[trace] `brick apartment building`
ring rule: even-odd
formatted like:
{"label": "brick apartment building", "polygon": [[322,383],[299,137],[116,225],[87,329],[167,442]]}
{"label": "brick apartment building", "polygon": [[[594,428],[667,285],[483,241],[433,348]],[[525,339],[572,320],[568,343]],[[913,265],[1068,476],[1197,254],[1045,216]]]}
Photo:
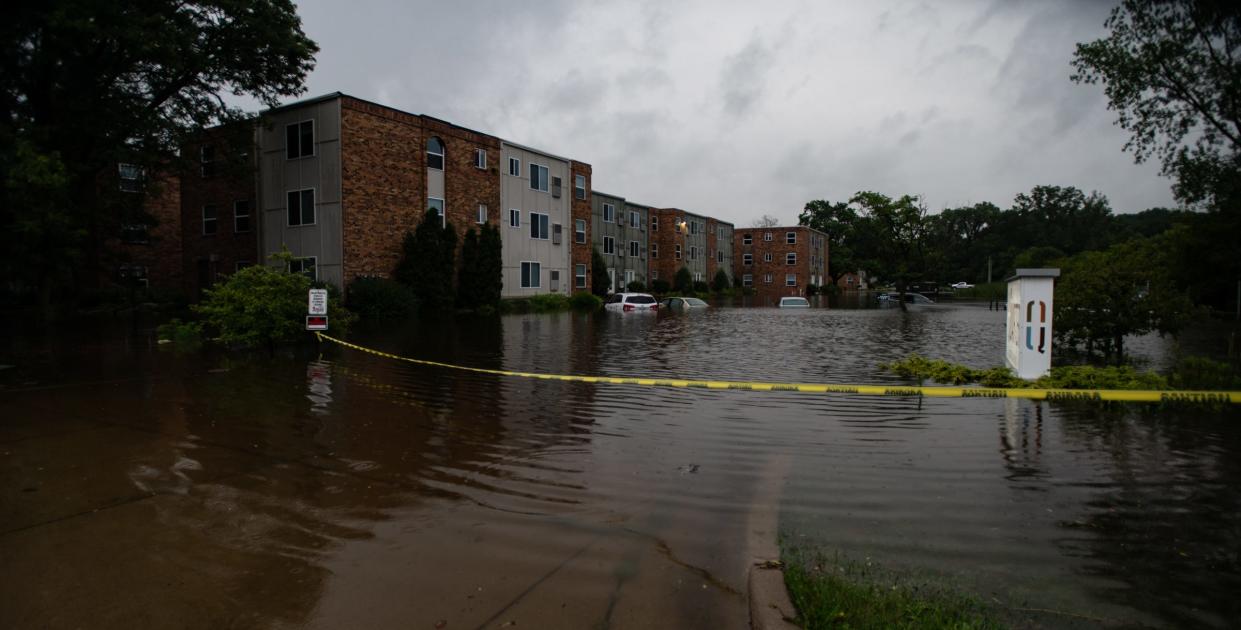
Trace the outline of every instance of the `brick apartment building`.
{"label": "brick apartment building", "polygon": [[647,229],[650,209],[645,206],[630,203],[621,197],[596,191],[592,198],[592,226],[593,246],[598,249],[607,268],[610,290],[616,292],[625,291],[631,282],[648,283],[648,242]]}
{"label": "brick apartment building", "polygon": [[827,234],[804,226],[793,227],[745,228],[734,231],[734,272],[742,278],[742,286],[754,288],[760,303],[773,304],[784,296],[805,296],[807,284],[819,286],[828,281]]}
{"label": "brick apartment building", "polygon": [[181,178],[155,175],[149,179],[145,169],[136,165],[119,163],[115,178],[109,176],[101,178],[101,185],[109,188],[101,196],[115,212],[106,224],[117,231],[107,230],[94,238],[99,273],[98,286],[116,285],[180,291],[182,287],[182,248],[180,203],[181,191]]}
{"label": "brick apartment building", "polygon": [[[211,137],[203,145],[202,173],[186,175],[180,213],[186,245],[183,258],[193,293],[245,264],[263,261],[286,246],[295,258],[294,268],[343,288],[358,276],[390,276],[400,260],[403,237],[415,228],[430,208],[452,223],[460,239],[468,228],[488,223],[499,227],[503,243],[504,296],[571,291],[571,265],[584,266],[589,277],[589,233],[581,244],[561,237],[575,217],[589,218],[590,165],[557,157],[425,115],[413,114],[337,92],[267,110],[255,130],[250,175],[206,167],[221,148],[209,149]],[[574,189],[567,195],[560,190],[566,180]]]}
{"label": "brick apartment building", "polygon": [[238,128],[216,128],[204,133],[203,141],[183,147],[183,154],[191,158],[180,178],[180,217],[181,267],[183,271],[183,290],[195,300],[220,277],[259,261],[256,203],[256,185],[253,152],[255,144],[254,129],[249,125]]}

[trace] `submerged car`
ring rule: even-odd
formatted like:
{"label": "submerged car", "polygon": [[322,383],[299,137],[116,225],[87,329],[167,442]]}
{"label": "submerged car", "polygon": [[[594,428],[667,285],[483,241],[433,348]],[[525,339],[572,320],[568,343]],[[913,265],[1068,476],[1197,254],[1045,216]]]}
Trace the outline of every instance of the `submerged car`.
{"label": "submerged car", "polygon": [[687,310],[704,309],[708,307],[707,303],[701,299],[690,297],[669,297],[659,302],[661,308],[665,308],[671,310]]}
{"label": "submerged car", "polygon": [[779,304],[779,308],[809,308],[810,306],[808,299],[801,297],[782,297]]}
{"label": "submerged car", "polygon": [[605,303],[605,309],[610,311],[625,312],[644,312],[655,313],[659,305],[652,295],[644,293],[615,293]]}
{"label": "submerged car", "polygon": [[961,282],[957,282],[950,285],[952,289],[968,289],[973,288],[976,286],[963,281]]}

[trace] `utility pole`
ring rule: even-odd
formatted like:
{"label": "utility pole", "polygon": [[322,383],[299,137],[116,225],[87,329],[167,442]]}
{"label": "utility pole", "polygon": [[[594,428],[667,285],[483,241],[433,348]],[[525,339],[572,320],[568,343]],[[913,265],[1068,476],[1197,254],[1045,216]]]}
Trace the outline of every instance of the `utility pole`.
{"label": "utility pole", "polygon": [[988,263],[987,282],[989,285],[992,281],[992,259],[990,255],[988,258]]}

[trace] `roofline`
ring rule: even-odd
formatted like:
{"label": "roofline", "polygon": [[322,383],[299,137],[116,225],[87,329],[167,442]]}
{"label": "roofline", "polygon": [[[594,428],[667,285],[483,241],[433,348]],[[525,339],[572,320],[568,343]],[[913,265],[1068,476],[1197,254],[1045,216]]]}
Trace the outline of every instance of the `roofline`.
{"label": "roofline", "polygon": [[303,107],[333,100],[347,98],[395,112],[418,118],[424,118],[447,125],[454,128],[489,137],[494,138],[498,141],[503,141],[500,137],[493,134],[466,127],[425,113],[415,113],[385,104],[338,91],[282,105],[262,111],[260,115],[282,112],[288,110]]}
{"label": "roofline", "polygon": [[507,145],[526,151],[535,153],[554,159],[560,160],[570,164],[574,161],[569,158],[563,157],[549,152],[524,145],[508,140],[500,138],[501,146]]}
{"label": "roofline", "polygon": [[[598,194],[616,199],[618,199],[629,203],[629,201],[623,196],[606,192],[595,188],[591,189],[592,194]],[[633,204],[636,205],[641,205],[639,204]]]}
{"label": "roofline", "polygon": [[785,230],[804,229],[826,235],[828,234],[810,226],[800,225],[795,225],[793,226],[782,226],[760,227],[749,227],[741,228],[747,230]]}

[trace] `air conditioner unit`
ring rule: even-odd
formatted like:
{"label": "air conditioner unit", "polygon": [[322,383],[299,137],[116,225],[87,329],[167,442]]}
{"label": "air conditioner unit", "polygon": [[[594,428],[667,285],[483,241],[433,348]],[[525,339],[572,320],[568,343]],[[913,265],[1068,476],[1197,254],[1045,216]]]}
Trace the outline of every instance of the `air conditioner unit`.
{"label": "air conditioner unit", "polygon": [[562,225],[558,223],[552,225],[553,227],[552,239],[554,245],[560,245],[562,241]]}
{"label": "air conditioner unit", "polygon": [[557,177],[552,177],[552,194],[553,198],[560,198],[562,191],[562,182],[561,178]]}

